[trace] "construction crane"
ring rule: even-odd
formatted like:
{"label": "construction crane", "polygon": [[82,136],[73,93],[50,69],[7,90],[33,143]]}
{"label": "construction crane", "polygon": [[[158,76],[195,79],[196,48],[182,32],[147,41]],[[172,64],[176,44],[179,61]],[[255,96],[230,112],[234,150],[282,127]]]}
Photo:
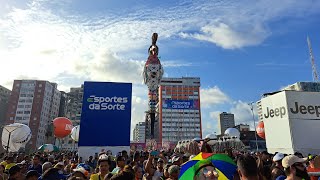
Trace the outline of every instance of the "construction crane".
{"label": "construction crane", "polygon": [[317,72],[316,67],[315,61],[313,55],[311,44],[309,37],[307,35],[307,41],[309,49],[310,54],[310,58],[312,67],[313,76],[313,80],[314,82],[318,82],[319,81]]}

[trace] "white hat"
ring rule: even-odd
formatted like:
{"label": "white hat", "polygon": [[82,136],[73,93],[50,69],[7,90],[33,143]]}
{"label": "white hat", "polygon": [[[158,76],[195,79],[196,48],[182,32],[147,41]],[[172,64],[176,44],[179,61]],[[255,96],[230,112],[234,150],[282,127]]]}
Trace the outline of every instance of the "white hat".
{"label": "white hat", "polygon": [[290,155],[285,157],[282,159],[282,166],[285,168],[287,168],[291,166],[296,163],[303,163],[307,161],[307,158],[300,158],[294,155]]}
{"label": "white hat", "polygon": [[282,160],[284,158],[284,154],[280,153],[277,153],[273,158],[273,160],[274,162]]}

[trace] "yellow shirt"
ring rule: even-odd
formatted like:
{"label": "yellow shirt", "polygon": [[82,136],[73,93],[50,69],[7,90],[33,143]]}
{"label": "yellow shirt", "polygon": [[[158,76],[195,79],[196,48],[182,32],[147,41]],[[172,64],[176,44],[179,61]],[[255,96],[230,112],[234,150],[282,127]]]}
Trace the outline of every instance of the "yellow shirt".
{"label": "yellow shirt", "polygon": [[7,162],[6,161],[2,161],[0,164],[6,166],[7,164]]}
{"label": "yellow shirt", "polygon": [[[104,180],[104,177],[101,176],[100,175],[100,173],[96,173],[98,174],[93,174],[90,176],[90,180]],[[100,177],[99,179],[99,175]]]}
{"label": "yellow shirt", "polygon": [[17,164],[14,163],[9,163],[11,164],[7,164],[5,167],[6,170],[8,170],[13,166]]}

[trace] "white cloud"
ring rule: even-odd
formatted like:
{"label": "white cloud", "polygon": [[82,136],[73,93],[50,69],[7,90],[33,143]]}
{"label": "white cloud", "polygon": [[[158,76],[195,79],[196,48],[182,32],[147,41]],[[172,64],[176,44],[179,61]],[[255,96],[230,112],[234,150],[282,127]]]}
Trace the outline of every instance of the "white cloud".
{"label": "white cloud", "polygon": [[200,90],[201,106],[202,107],[206,107],[206,108],[214,105],[226,103],[230,101],[230,98],[216,86],[213,86],[215,87],[202,89]]}
{"label": "white cloud", "polygon": [[[251,109],[251,106],[246,102],[241,101],[239,100],[240,101],[235,101],[232,108],[231,107],[230,112],[234,114],[235,119],[235,123],[238,124],[243,123],[241,124],[246,124],[250,125],[250,129],[252,130],[255,129],[253,125],[253,117]],[[253,104],[254,117],[257,124],[258,119],[257,118],[257,109],[255,104]]]}
{"label": "white cloud", "polygon": [[183,33],[179,34],[183,37],[188,38],[194,38],[199,40],[211,42],[216,44],[216,45],[226,49],[232,49],[239,48],[247,46],[257,45],[261,43],[268,36],[268,32],[261,27],[257,25],[253,25],[253,27],[247,27],[249,28],[241,31],[240,31],[235,28],[233,28],[228,25],[224,23],[218,23],[215,25],[207,25],[201,28],[201,33],[197,33],[191,34]]}
{"label": "white cloud", "polygon": [[[147,100],[142,98],[138,96],[132,96],[132,109],[131,114],[132,118],[131,119],[131,134],[132,136],[132,132],[135,126],[138,122],[144,122],[145,120],[145,111],[146,111],[148,107],[148,103]],[[133,136],[130,137],[133,138]]]}
{"label": "white cloud", "polygon": [[210,118],[216,121],[220,120],[219,119],[219,114],[223,112],[219,111],[212,111],[214,112],[210,112]]}

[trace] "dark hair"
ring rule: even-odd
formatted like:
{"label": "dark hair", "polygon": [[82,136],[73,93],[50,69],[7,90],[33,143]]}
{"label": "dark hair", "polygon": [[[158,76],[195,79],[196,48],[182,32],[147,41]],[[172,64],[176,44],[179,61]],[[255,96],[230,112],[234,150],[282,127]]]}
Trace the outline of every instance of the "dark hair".
{"label": "dark hair", "polygon": [[249,177],[258,176],[258,170],[256,160],[251,156],[246,154],[246,155],[239,156],[237,160],[237,165],[239,170],[244,176]]}
{"label": "dark hair", "polygon": [[37,157],[40,161],[40,155],[37,154],[33,156],[34,158]]}

